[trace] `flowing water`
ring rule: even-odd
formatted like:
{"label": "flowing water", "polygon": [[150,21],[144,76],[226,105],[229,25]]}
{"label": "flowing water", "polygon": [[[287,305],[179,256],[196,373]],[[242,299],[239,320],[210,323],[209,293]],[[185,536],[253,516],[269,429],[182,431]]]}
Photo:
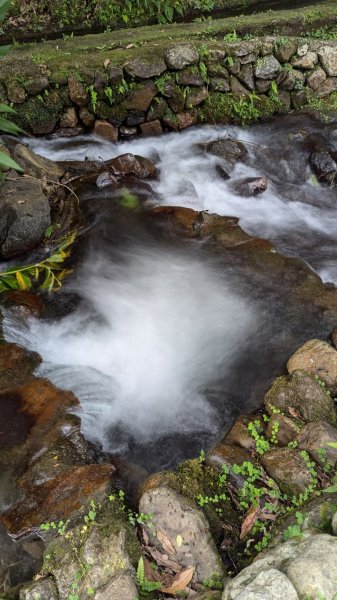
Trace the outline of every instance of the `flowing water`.
{"label": "flowing water", "polygon": [[[7,338],[39,352],[44,360],[38,371],[61,387],[73,390],[81,402],[79,411],[84,435],[107,450],[152,470],[170,466],[210,445],[217,440],[239,412],[253,410],[261,404],[264,391],[291,352],[307,338],[328,335],[327,325],[316,312],[302,311],[288,302],[289,290],[284,282],[271,290],[268,280],[258,281],[241,265],[210,254],[202,242],[176,240],[162,232],[141,215],[117,211],[113,192],[88,188],[81,196],[82,207],[92,225],[89,234],[81,243],[82,257],[75,274],[59,296],[59,303],[67,302],[67,310],[56,309],[54,318],[32,319],[25,326],[9,312],[5,314],[4,329]],[[285,254],[302,257],[326,281],[337,282],[337,267],[335,259],[337,222],[336,192],[317,183],[308,164],[310,140],[324,135],[332,147],[337,146],[337,133],[332,126],[323,126],[307,116],[302,115],[247,129],[228,127],[200,127],[178,134],[114,144],[87,135],[73,139],[44,139],[28,140],[33,150],[54,160],[107,159],[129,151],[156,161],[160,176],[152,185],[151,203],[186,207],[240,217],[240,224],[248,233],[269,239]],[[247,163],[237,164],[230,180],[222,180],[217,170],[223,159],[200,152],[197,144],[228,136],[244,141],[250,153]],[[268,190],[260,197],[246,198],[233,193],[232,182],[241,177],[268,176]]]}

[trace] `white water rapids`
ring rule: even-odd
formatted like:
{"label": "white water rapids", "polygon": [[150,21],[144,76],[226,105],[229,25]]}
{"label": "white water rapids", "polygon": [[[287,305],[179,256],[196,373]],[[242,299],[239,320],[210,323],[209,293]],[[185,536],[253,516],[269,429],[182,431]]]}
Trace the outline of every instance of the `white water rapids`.
{"label": "white water rapids", "polygon": [[[4,330],[7,340],[17,342],[41,354],[44,362],[38,371],[60,387],[74,391],[81,401],[80,414],[84,434],[91,440],[101,442],[106,450],[122,453],[127,451],[129,433],[140,445],[159,440],[156,452],[161,453],[160,440],[163,436],[208,432],[211,440],[221,428],[216,403],[209,401],[219,376],[226,380],[243,350],[262,335],[263,328],[270,327],[274,318],[268,311],[263,313],[244,296],[241,288],[209,261],[190,252],[149,244],[136,239],[112,254],[106,246],[91,251],[66,289],[77,292],[84,300],[72,313],[54,321],[32,319],[25,325],[9,312],[5,313]],[[291,150],[297,133],[284,132],[283,139],[279,129],[260,127],[249,130],[219,127],[201,127],[177,134],[113,144],[91,136],[83,136],[73,139],[27,139],[34,151],[54,160],[109,159],[127,152],[148,157],[156,162],[160,175],[152,184],[155,203],[184,206],[220,214],[240,217],[240,225],[249,233],[272,240],[285,252],[306,259],[326,281],[337,281],[337,270],[333,253],[337,228],[336,198],[334,192],[317,184],[308,165]],[[227,136],[244,141],[252,154],[247,164],[237,164],[230,180],[221,179],[216,170],[222,159],[199,152],[195,145]],[[268,176],[268,189],[262,196],[251,198],[240,197],[231,190],[231,180],[260,175]],[[265,340],[276,334],[266,333]],[[159,459],[157,466],[166,463]]]}

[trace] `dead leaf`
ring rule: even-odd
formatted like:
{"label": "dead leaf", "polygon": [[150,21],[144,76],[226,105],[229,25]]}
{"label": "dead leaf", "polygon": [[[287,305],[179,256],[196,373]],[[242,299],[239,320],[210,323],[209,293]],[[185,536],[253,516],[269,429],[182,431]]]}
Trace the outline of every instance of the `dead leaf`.
{"label": "dead leaf", "polygon": [[105,69],[106,68],[107,68],[110,63],[110,59],[105,59],[103,63]]}
{"label": "dead leaf", "polygon": [[34,578],[33,577],[34,581],[37,581],[45,578],[45,575],[40,574],[36,574]]}
{"label": "dead leaf", "polygon": [[155,582],[161,582],[161,580],[159,572],[152,568],[151,564],[145,557],[144,562],[144,570],[145,576],[148,581]]}
{"label": "dead leaf", "polygon": [[241,540],[245,538],[248,533],[249,533],[258,517],[260,511],[260,507],[251,507],[249,510],[247,515],[243,521],[241,527],[240,538]]}
{"label": "dead leaf", "polygon": [[131,43],[127,45],[126,48],[127,49],[129,49],[135,47],[135,44]]}
{"label": "dead leaf", "polygon": [[179,592],[184,591],[185,589],[192,579],[195,570],[195,566],[191,566],[184,569],[177,574],[172,581],[170,587],[162,588],[160,591],[167,594],[171,594],[175,595]]}
{"label": "dead leaf", "polygon": [[163,554],[158,550],[152,547],[145,547],[146,552],[150,555],[157,564],[166,568],[171,569],[174,573],[178,573],[181,569],[181,565],[178,563],[168,558],[167,554]]}
{"label": "dead leaf", "polygon": [[295,418],[301,419],[301,415],[300,414],[297,410],[290,406],[291,407],[287,407],[288,413]]}
{"label": "dead leaf", "polygon": [[157,537],[160,543],[164,549],[168,554],[175,554],[175,550],[170,540],[166,534],[162,531],[159,528],[156,532]]}

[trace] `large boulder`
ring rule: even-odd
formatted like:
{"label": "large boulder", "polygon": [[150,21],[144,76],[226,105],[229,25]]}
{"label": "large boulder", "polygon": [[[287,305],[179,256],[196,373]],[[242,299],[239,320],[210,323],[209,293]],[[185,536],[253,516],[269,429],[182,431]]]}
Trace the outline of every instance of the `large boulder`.
{"label": "large boulder", "polygon": [[225,585],[222,600],[277,600],[281,598],[289,600],[298,600],[306,598],[324,598],[332,600],[335,595],[337,587],[337,563],[336,559],[337,545],[337,538],[327,534],[320,534],[314,535],[306,534],[301,538],[293,539],[279,545],[272,550],[268,550],[258,556],[256,560]]}
{"label": "large boulder", "polygon": [[36,179],[31,179],[16,177],[13,180],[4,182],[0,187],[0,257],[5,258],[9,258],[23,254],[38,245],[44,237],[46,229],[51,225],[50,210],[49,202],[42,189],[41,183]]}
{"label": "large boulder", "polygon": [[209,526],[203,513],[197,509],[184,497],[166,485],[163,485],[145,492],[140,499],[139,512],[153,515],[151,526],[145,525],[146,530],[152,544],[162,548],[163,539],[168,540],[167,544],[172,550],[171,558],[184,567],[195,567],[194,581],[201,582],[205,579],[209,579],[215,576],[221,578],[224,574],[224,567],[211,535]]}

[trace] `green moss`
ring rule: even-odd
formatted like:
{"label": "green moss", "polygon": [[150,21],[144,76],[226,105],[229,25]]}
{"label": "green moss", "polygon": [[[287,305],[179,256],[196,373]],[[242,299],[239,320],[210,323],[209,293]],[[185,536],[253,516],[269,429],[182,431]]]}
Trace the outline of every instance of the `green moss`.
{"label": "green moss", "polygon": [[51,92],[47,95],[42,97],[38,96],[30,99],[24,103],[16,106],[16,112],[13,118],[13,120],[25,130],[31,130],[37,133],[41,132],[42,134],[44,127],[48,128],[48,124],[52,123],[56,124],[56,123],[60,116],[63,108],[63,102],[59,94],[55,92]]}
{"label": "green moss", "polygon": [[115,125],[121,124],[125,119],[127,115],[127,111],[123,105],[115,106],[109,106],[106,102],[98,100],[94,109],[91,102],[89,104],[89,109],[98,116],[102,119],[106,120],[110,122]]}

